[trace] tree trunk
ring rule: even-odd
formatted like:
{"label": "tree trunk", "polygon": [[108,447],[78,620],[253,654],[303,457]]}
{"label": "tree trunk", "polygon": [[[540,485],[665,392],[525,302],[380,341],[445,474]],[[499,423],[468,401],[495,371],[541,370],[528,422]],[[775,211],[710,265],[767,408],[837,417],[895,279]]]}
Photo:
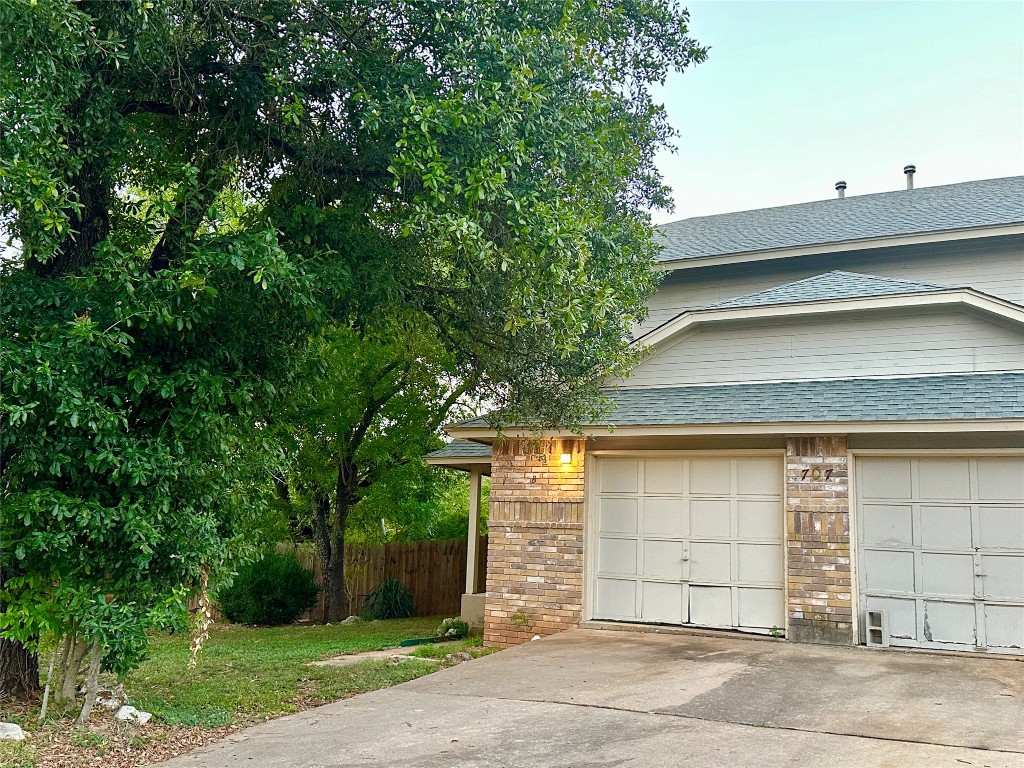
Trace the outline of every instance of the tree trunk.
{"label": "tree trunk", "polygon": [[[12,640],[0,638],[0,701],[12,698],[38,698],[41,691],[39,677],[38,656],[20,643]],[[13,573],[0,569],[0,589]],[[0,603],[0,613],[5,607]]]}
{"label": "tree trunk", "polygon": [[330,509],[330,504],[328,498],[315,494],[313,500],[313,513],[311,522],[315,547],[320,559],[322,584],[321,585],[322,604],[323,608],[320,618],[321,622],[327,622],[331,600],[331,586],[333,579],[329,566],[331,551],[331,547],[328,524]]}
{"label": "tree trunk", "polygon": [[345,582],[345,559],[344,561],[347,516],[349,512],[349,502],[343,497],[341,503],[336,502],[332,521],[329,530],[328,547],[320,552],[322,565],[325,621],[330,622],[341,621],[347,617],[350,609]]}
{"label": "tree trunk", "polygon": [[325,559],[321,557],[323,576],[324,603],[325,622],[336,622],[345,619],[348,614],[348,608],[345,591],[344,535],[340,542],[332,538],[329,558]]}
{"label": "tree trunk", "polygon": [[331,528],[331,561],[329,565],[331,576],[331,588],[330,599],[331,617],[327,621],[339,621],[347,617],[349,610],[345,580],[345,544],[347,520],[354,497],[349,480],[354,477],[354,467],[348,462],[339,463],[336,483],[334,511]]}
{"label": "tree trunk", "polygon": [[82,709],[76,722],[81,727],[87,723],[96,700],[98,692],[98,680],[100,672],[102,657],[101,647],[99,641],[93,641],[90,650],[90,661],[86,684],[86,693]]}
{"label": "tree trunk", "polygon": [[40,692],[38,657],[19,643],[10,640],[0,639],[0,700],[8,698],[37,698]]}
{"label": "tree trunk", "polygon": [[346,590],[344,557],[347,520],[354,497],[348,481],[354,476],[353,468],[346,462],[339,465],[337,484],[334,493],[333,511],[328,497],[318,495],[314,500],[313,528],[315,544],[320,557],[322,572],[322,592],[324,600],[324,622],[341,621],[348,616],[350,608]]}
{"label": "tree trunk", "polygon": [[88,650],[88,644],[75,636],[73,641],[70,652],[62,664],[61,675],[61,687],[56,697],[57,701],[69,701],[75,698],[77,690],[77,681],[82,662]]}

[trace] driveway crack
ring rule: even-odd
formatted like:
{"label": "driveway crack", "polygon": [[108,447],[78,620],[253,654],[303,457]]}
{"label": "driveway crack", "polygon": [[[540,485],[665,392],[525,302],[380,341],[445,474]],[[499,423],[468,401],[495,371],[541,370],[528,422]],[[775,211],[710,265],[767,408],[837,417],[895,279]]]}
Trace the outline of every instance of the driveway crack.
{"label": "driveway crack", "polygon": [[919,739],[858,734],[826,729],[817,729],[795,726],[768,724],[755,724],[689,714],[651,710],[645,710],[611,705],[541,699],[531,699],[511,697],[485,696],[473,693],[416,691],[418,693],[437,697],[451,696],[496,701],[511,701],[521,703],[548,704],[677,719],[733,725],[752,729],[771,730],[810,734],[820,734],[882,742],[926,745],[940,747],[967,749],[991,753],[1017,755],[1024,754],[1024,750],[1008,749],[1003,748]]}

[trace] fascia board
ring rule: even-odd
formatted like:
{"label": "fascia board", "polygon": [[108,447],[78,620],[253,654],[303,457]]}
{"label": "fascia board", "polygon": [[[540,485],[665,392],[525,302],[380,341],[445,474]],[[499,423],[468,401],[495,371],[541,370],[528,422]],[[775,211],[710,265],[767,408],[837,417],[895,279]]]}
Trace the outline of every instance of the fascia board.
{"label": "fascia board", "polygon": [[443,457],[424,457],[425,463],[433,465],[444,466],[456,464],[491,464],[492,457],[486,456],[460,457],[458,456],[445,456]]}
{"label": "fascia board", "polygon": [[[890,433],[997,432],[1024,431],[1024,417],[1011,419],[977,420],[866,421],[836,422],[800,422],[640,425],[617,426],[612,430],[599,426],[585,428],[582,434],[570,431],[546,430],[538,433],[526,430],[505,431],[503,438],[538,438],[624,436],[638,437],[645,436],[744,435],[780,434],[792,435]],[[497,431],[484,427],[472,428],[452,428],[447,431],[454,437],[480,440],[497,439]]]}

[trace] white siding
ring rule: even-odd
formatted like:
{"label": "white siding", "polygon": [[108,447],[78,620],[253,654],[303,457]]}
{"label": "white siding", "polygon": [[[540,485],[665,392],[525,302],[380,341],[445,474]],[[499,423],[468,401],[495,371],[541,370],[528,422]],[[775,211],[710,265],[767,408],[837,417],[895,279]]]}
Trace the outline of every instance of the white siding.
{"label": "white siding", "polygon": [[827,272],[835,269],[955,287],[967,287],[1024,305],[1024,244],[1018,237],[1001,241],[968,242],[784,259],[701,269],[681,270],[668,275],[649,303],[650,317],[636,330],[638,335],[659,326],[684,311],[756,292]]}
{"label": "white siding", "polygon": [[620,384],[631,387],[651,387],[711,383],[809,379],[907,374],[956,373],[1024,369],[1024,333],[1020,328],[994,324],[981,316],[950,310],[946,311],[882,312],[865,314],[708,324],[698,327],[638,365],[630,377]]}

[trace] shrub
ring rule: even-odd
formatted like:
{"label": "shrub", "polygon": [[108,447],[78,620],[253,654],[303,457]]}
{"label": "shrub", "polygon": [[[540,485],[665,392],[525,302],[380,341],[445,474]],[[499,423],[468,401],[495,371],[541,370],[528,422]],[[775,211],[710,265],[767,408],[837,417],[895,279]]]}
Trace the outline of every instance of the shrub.
{"label": "shrub", "polygon": [[371,619],[407,618],[414,614],[414,603],[412,595],[401,582],[389,576],[375,588],[371,592],[367,597],[364,606],[363,613]]}
{"label": "shrub", "polygon": [[265,625],[279,625],[292,623],[302,613],[316,605],[319,588],[314,582],[312,572],[302,566],[294,556],[270,552],[261,559],[242,567],[231,586],[221,590],[219,596],[221,611],[228,620],[235,623]]}

